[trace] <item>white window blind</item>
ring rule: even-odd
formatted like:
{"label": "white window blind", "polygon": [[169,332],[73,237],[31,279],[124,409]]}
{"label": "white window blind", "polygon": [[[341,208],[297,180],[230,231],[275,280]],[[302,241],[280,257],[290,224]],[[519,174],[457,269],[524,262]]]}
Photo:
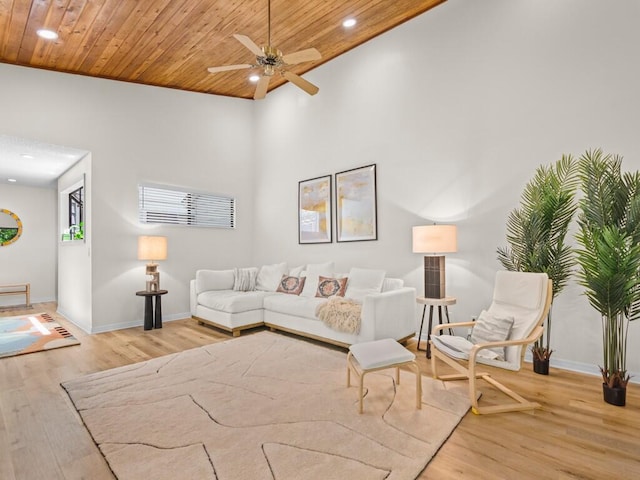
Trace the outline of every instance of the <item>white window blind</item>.
{"label": "white window blind", "polygon": [[157,185],[141,184],[139,188],[139,221],[142,223],[182,225],[208,227],[229,228],[235,228],[235,198],[205,193],[193,192],[177,188]]}

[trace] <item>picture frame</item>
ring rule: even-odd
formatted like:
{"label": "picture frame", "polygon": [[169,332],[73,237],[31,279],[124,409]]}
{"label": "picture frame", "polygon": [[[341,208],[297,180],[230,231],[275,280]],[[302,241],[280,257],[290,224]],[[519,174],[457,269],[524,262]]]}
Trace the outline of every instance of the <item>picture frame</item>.
{"label": "picture frame", "polygon": [[341,172],[335,173],[336,234],[337,242],[368,241],[377,240],[377,195],[376,164],[365,166]]}
{"label": "picture frame", "polygon": [[332,243],[332,175],[327,175],[298,182],[298,244],[306,244]]}

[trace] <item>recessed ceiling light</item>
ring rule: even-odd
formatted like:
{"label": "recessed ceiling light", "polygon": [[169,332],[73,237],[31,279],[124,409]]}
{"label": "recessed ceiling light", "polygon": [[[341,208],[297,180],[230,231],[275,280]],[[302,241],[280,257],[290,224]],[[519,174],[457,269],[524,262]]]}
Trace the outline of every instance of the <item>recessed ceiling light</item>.
{"label": "recessed ceiling light", "polygon": [[9,177],[8,182],[14,183],[18,181],[17,180],[12,178],[10,178]]}
{"label": "recessed ceiling light", "polygon": [[253,82],[258,82],[260,78],[260,76],[258,75],[251,75],[249,78],[250,81]]}
{"label": "recessed ceiling light", "polygon": [[29,154],[23,153],[20,155],[22,158],[29,159],[34,159],[35,157]]}
{"label": "recessed ceiling light", "polygon": [[51,30],[45,29],[40,29],[36,32],[39,37],[49,40],[54,40],[58,38],[58,34],[55,32]]}
{"label": "recessed ceiling light", "polygon": [[351,18],[344,20],[342,24],[345,28],[350,28],[356,25],[357,21],[355,19]]}

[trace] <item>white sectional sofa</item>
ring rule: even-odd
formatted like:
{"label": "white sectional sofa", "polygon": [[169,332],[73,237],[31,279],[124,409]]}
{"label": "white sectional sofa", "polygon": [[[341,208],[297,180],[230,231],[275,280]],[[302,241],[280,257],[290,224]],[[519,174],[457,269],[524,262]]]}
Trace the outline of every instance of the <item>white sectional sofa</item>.
{"label": "white sectional sofa", "polygon": [[[280,330],[316,339],[341,346],[385,338],[392,338],[402,342],[415,335],[416,328],[415,305],[416,289],[403,286],[403,280],[385,277],[385,271],[354,268],[345,274],[334,274],[332,262],[288,269],[286,264],[265,265],[259,269],[197,270],[195,279],[190,282],[191,315],[198,321],[230,332],[237,337],[242,330],[264,325],[274,330]],[[347,278],[344,299],[352,299],[362,305],[359,333],[350,333],[330,328],[316,316],[318,306],[330,300],[316,296],[320,276],[341,279]],[[276,292],[283,279],[288,276],[304,280],[304,289],[298,294]],[[239,271],[255,272],[255,284],[246,281],[238,288]]]}

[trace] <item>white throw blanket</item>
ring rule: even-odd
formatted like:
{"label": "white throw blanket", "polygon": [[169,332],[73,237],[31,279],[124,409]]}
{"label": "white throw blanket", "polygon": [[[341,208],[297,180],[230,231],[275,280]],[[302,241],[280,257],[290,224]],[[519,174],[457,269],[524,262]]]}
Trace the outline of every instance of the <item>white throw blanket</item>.
{"label": "white throw blanket", "polygon": [[357,301],[341,297],[333,296],[328,299],[328,301],[318,306],[316,310],[316,316],[328,327],[338,331],[355,334],[359,334],[361,322],[361,313],[362,305]]}

